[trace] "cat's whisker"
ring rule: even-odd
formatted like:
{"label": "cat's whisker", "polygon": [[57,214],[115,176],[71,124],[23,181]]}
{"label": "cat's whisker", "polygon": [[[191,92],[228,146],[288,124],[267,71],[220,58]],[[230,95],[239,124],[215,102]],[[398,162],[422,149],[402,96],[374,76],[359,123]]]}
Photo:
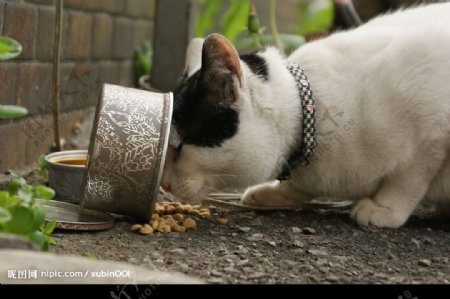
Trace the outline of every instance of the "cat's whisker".
{"label": "cat's whisker", "polygon": [[243,178],[250,177],[250,175],[242,175],[234,174],[230,174],[222,173],[224,174],[218,173],[210,175],[213,176],[219,176],[230,177],[234,177]]}
{"label": "cat's whisker", "polygon": [[220,189],[219,189],[207,186],[203,186],[203,189],[210,191],[213,191],[208,193],[222,192],[221,191]]}

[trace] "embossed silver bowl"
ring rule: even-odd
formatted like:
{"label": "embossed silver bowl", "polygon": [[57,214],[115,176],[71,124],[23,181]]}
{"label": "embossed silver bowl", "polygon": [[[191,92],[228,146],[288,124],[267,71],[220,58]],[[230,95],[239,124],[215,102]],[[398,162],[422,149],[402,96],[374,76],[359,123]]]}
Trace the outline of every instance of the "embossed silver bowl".
{"label": "embossed silver bowl", "polygon": [[173,102],[172,93],[159,93],[105,84],[97,108],[89,148],[87,166],[85,170],[81,201],[81,205],[86,208],[116,213],[130,216],[141,221],[148,221],[151,217],[154,205],[157,199],[168,142]]}

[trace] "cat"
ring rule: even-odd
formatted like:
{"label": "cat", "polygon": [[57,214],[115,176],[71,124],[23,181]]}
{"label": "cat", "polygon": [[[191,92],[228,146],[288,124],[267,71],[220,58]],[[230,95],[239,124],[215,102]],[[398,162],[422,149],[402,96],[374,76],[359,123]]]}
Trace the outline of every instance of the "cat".
{"label": "cat", "polygon": [[[232,44],[219,34],[211,34],[204,39],[195,39],[188,45],[185,71],[174,93],[174,108],[169,147],[162,182],[162,187],[189,202],[201,201],[208,192],[229,187],[238,188],[249,187],[243,194],[241,203],[253,206],[280,206],[304,203],[318,197],[336,197],[356,201],[349,215],[360,225],[396,228],[402,226],[422,200],[448,202],[450,191],[450,3],[440,3],[406,9],[378,17],[355,29],[336,33],[322,39],[303,45],[285,59],[275,48],[268,47],[258,52],[240,57]],[[303,70],[315,100],[314,109],[316,116],[316,146],[308,164],[291,167],[288,180],[277,180],[291,154],[302,145],[303,115],[298,82],[287,68],[290,63],[298,64]]]}

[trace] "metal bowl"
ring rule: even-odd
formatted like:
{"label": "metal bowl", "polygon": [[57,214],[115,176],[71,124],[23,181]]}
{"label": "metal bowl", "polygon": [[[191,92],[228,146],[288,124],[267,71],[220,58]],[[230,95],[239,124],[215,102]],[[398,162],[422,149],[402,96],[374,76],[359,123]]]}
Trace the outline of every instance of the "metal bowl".
{"label": "metal bowl", "polygon": [[80,200],[83,181],[83,177],[85,169],[85,165],[73,165],[62,163],[65,161],[73,159],[77,159],[86,160],[88,151],[86,150],[69,150],[48,154],[45,158],[48,165],[48,170],[49,186],[55,190],[56,194],[55,199],[66,202],[79,204]]}
{"label": "metal bowl", "polygon": [[97,108],[90,143],[81,199],[81,205],[87,208],[127,215],[141,221],[146,221],[150,220],[158,194],[168,142],[173,102],[172,93],[159,93],[105,84]]}

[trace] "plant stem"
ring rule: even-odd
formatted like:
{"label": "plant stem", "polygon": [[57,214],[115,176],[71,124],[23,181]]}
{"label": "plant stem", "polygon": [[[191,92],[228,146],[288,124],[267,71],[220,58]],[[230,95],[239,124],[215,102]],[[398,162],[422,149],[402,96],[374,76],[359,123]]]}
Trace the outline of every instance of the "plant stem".
{"label": "plant stem", "polygon": [[276,24],[276,7],[275,0],[269,0],[269,25],[271,33],[273,37],[274,42],[277,48],[282,52],[284,52],[284,50],[281,42],[279,36]]}
{"label": "plant stem", "polygon": [[339,0],[335,0],[335,2],[339,8],[344,19],[347,24],[348,25],[354,27],[360,26],[362,23],[360,16],[358,14],[355,9],[352,1],[350,0],[344,0],[346,1]]}
{"label": "plant stem", "polygon": [[55,24],[53,58],[53,100],[52,98],[53,105],[52,109],[53,115],[53,126],[54,136],[55,150],[60,152],[61,148],[60,140],[59,121],[60,108],[59,97],[59,89],[60,85],[59,81],[60,77],[59,75],[60,71],[60,53],[62,32],[63,12],[63,0],[56,0],[55,3],[56,14],[55,19]]}
{"label": "plant stem", "polygon": [[254,41],[256,46],[260,49],[262,48],[262,46],[259,40],[258,35],[259,34],[251,34],[252,37]]}

